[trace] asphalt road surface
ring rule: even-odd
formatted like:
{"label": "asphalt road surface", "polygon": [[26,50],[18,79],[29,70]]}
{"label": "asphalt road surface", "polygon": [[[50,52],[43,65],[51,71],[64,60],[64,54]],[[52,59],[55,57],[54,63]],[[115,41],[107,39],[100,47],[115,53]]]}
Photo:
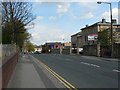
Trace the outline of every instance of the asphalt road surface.
{"label": "asphalt road surface", "polygon": [[118,88],[119,84],[118,82],[119,80],[118,73],[120,73],[120,71],[118,69],[118,62],[109,61],[105,61],[98,58],[99,59],[95,58],[97,59],[92,58],[73,55],[69,55],[51,54],[32,54],[32,56],[33,56],[48,66],[53,70],[60,75],[66,80],[76,87],[77,88]]}

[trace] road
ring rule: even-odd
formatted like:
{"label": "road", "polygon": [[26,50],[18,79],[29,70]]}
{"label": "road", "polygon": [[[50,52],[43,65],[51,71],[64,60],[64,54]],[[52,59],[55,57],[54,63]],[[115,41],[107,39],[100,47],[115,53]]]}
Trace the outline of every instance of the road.
{"label": "road", "polygon": [[77,88],[118,88],[118,72],[119,74],[118,67],[118,62],[106,61],[102,60],[98,58],[99,59],[89,58],[87,56],[87,58],[83,56],[69,55],[51,54],[32,54],[32,56],[33,56],[45,64],[53,70],[60,75],[66,80],[76,87]]}

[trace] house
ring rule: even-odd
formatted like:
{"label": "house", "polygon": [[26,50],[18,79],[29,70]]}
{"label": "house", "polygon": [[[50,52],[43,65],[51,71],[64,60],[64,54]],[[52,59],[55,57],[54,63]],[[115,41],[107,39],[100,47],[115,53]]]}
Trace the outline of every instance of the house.
{"label": "house", "polygon": [[[106,22],[105,18],[104,20],[103,18],[102,21],[95,23],[91,25],[90,26],[86,25],[87,26],[81,29],[82,31],[82,40],[81,41],[83,42],[81,42],[83,45],[84,54],[87,55],[91,55],[100,56],[100,52],[101,53],[99,49],[101,48],[99,47],[98,46],[99,43],[100,45],[99,40],[98,36],[99,38],[99,33],[100,33],[105,30],[109,30],[109,34],[110,32],[111,27],[110,29],[111,23],[110,22]],[[113,35],[114,39],[115,37],[115,42],[113,43],[120,43],[120,25],[116,23],[116,20],[113,20],[113,33],[116,33],[114,34]],[[111,43],[110,40],[109,43]],[[110,52],[110,49],[109,50]]]}
{"label": "house", "polygon": [[72,35],[71,38],[71,43],[72,53],[79,53],[79,49],[83,47],[82,40],[82,32],[78,32],[78,33]]}

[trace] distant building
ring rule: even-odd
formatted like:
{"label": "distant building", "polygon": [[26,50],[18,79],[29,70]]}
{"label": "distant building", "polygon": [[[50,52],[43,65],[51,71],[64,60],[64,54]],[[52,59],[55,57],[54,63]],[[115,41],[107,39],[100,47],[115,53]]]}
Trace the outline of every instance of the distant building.
{"label": "distant building", "polygon": [[63,44],[60,42],[49,42],[44,44],[46,45],[44,46],[48,46],[50,50],[51,49],[60,49],[60,46]]}
{"label": "distant building", "polygon": [[64,45],[60,42],[48,42],[43,45],[42,46],[42,51],[45,53],[51,52],[52,49],[60,49],[62,45],[63,46]]}
{"label": "distant building", "polygon": [[63,46],[65,50],[66,49],[70,49],[71,45],[71,42],[65,42]]}

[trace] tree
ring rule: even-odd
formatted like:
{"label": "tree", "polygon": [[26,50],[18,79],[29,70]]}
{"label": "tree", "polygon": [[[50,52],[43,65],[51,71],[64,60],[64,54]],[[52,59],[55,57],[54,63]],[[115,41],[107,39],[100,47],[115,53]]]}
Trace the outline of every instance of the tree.
{"label": "tree", "polygon": [[27,41],[26,44],[26,48],[28,52],[30,52],[34,51],[34,45],[29,41]]}
{"label": "tree", "polygon": [[24,24],[22,24],[16,27],[18,27],[19,28],[25,26],[31,22],[34,18],[33,14],[31,12],[32,8],[32,4],[27,2],[17,2],[17,0],[13,0],[16,2],[11,2],[11,0],[7,0],[10,2],[3,2],[2,5],[2,12],[3,16],[2,14],[3,18],[2,17],[4,23],[5,22],[10,22],[14,24],[15,25],[17,20],[18,21],[19,21],[23,23]]}
{"label": "tree", "polygon": [[[106,29],[98,33],[98,42],[100,42],[101,50],[101,55],[104,56],[104,55],[107,56],[105,55],[110,56],[111,54],[111,41],[110,28],[109,28],[107,29]],[[115,31],[114,30],[113,35],[112,39],[113,37],[113,42],[116,42],[116,37],[115,37],[117,32]]]}
{"label": "tree", "polygon": [[100,41],[101,46],[109,46],[110,44],[110,36],[109,29],[106,29],[104,30],[100,32],[99,31],[98,38],[99,43]]}
{"label": "tree", "polygon": [[[101,46],[110,46],[111,45],[111,41],[110,38],[111,40],[110,29],[109,27],[108,29],[106,29],[98,33],[98,41],[100,42]],[[115,30],[113,33],[113,42],[116,42],[116,37],[115,36],[117,32]]]}
{"label": "tree", "polygon": [[[27,40],[30,35],[25,28],[25,26],[32,22],[34,19],[34,17],[32,13],[31,12],[32,8],[32,4],[27,2],[17,2],[17,0],[14,0],[14,2],[11,2],[11,0],[6,0],[9,2],[2,2],[2,22],[4,25],[3,29],[2,29],[3,31],[2,36],[3,36],[2,40],[3,38],[2,43],[5,44],[11,43],[13,42],[17,44],[23,43],[26,38]],[[22,42],[17,42],[20,41]]]}

